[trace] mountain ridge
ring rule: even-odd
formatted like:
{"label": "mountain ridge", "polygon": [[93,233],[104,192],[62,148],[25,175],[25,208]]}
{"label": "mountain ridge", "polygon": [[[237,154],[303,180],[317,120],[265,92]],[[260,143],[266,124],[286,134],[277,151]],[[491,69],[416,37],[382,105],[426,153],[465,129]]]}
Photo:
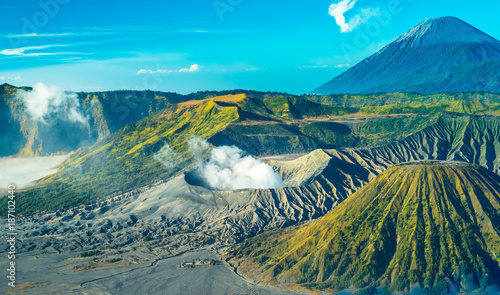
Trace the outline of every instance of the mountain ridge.
{"label": "mountain ridge", "polygon": [[[55,210],[65,208],[71,204],[80,204],[142,186],[159,179],[165,179],[191,166],[193,157],[189,152],[187,142],[191,134],[199,135],[215,145],[235,145],[244,150],[268,148],[286,152],[289,147],[293,153],[299,150],[316,149],[312,138],[296,134],[285,122],[265,124],[261,121],[247,121],[240,116],[252,101],[245,99],[237,101],[237,107],[231,99],[214,98],[205,100],[188,102],[176,110],[170,109],[127,126],[108,136],[90,148],[80,149],[61,165],[59,171],[39,182],[40,186],[18,194],[19,214],[32,214],[38,210]],[[333,156],[331,173],[346,174],[346,171],[357,171],[345,184],[334,182],[330,185],[336,187],[334,194],[354,191],[392,164],[416,160],[461,160],[483,165],[495,173],[500,173],[500,161],[495,160],[500,151],[499,147],[500,120],[496,117],[459,114],[444,114],[436,117],[383,119],[371,122],[356,123],[355,128],[361,128],[360,133],[373,134],[380,140],[382,133],[395,128],[406,132],[390,133],[386,136],[388,143],[376,147],[366,148],[329,150]],[[175,165],[167,169],[153,157],[167,142],[176,155],[171,160]],[[347,125],[333,124],[333,139],[341,143],[357,137],[344,133]],[[484,106],[479,103],[458,103],[452,104],[456,111],[473,113]],[[231,140],[227,133],[232,127],[238,135]],[[283,112],[282,116],[288,116],[288,112]],[[283,130],[289,133],[279,135]],[[50,203],[46,196],[51,196]],[[326,141],[332,137],[324,137]]]}

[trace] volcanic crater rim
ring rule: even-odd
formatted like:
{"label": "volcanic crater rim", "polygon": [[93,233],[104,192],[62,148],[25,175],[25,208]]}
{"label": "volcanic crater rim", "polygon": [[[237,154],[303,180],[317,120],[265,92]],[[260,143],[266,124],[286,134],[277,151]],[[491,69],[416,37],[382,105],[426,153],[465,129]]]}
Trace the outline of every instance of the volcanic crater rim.
{"label": "volcanic crater rim", "polygon": [[396,164],[395,163],[394,167],[415,166],[431,166],[435,167],[446,166],[462,166],[475,167],[479,167],[479,166],[472,163],[461,161],[439,160],[424,160],[420,161],[413,161]]}

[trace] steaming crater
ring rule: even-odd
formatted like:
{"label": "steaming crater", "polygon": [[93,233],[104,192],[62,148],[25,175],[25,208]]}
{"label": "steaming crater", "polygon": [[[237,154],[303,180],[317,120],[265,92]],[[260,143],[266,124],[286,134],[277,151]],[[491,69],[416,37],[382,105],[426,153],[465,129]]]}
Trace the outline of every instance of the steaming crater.
{"label": "steaming crater", "polygon": [[276,188],[285,186],[280,175],[275,172],[272,167],[257,159],[249,155],[244,156],[244,151],[234,146],[223,146],[212,149],[209,160],[203,163],[196,169],[185,174],[185,179],[187,183],[207,188],[213,190],[233,190],[253,188],[254,189],[265,189]]}

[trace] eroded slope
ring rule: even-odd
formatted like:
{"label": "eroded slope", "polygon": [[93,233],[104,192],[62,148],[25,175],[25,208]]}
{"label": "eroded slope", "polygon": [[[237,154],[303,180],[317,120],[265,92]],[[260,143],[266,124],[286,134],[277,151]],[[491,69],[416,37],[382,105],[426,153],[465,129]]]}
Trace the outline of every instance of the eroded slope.
{"label": "eroded slope", "polygon": [[291,284],[301,284],[307,287],[338,290],[350,288],[383,287],[391,291],[409,291],[417,286],[440,293],[461,289],[468,292],[499,284],[500,228],[500,177],[479,166],[464,163],[448,162],[418,162],[394,166],[384,172],[325,216],[306,226],[287,231],[272,231],[254,238],[243,244],[230,254],[234,263],[240,264],[239,271],[272,283]]}

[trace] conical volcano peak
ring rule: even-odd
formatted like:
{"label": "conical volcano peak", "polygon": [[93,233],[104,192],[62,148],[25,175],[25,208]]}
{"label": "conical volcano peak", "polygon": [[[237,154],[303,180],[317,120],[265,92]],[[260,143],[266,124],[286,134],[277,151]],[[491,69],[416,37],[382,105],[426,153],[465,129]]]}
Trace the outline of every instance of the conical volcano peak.
{"label": "conical volcano peak", "polygon": [[445,17],[431,18],[425,20],[405,34],[398,38],[395,42],[409,42],[412,47],[417,46],[426,46],[438,44],[451,44],[474,43],[499,43],[499,41],[456,17],[450,16]]}
{"label": "conical volcano peak", "polygon": [[470,92],[474,91],[499,92],[500,88],[498,81],[500,76],[500,41],[463,21],[455,17],[439,17],[425,20],[412,29],[389,44],[379,51],[313,91],[316,94],[328,94],[396,92],[437,93],[450,92]]}

